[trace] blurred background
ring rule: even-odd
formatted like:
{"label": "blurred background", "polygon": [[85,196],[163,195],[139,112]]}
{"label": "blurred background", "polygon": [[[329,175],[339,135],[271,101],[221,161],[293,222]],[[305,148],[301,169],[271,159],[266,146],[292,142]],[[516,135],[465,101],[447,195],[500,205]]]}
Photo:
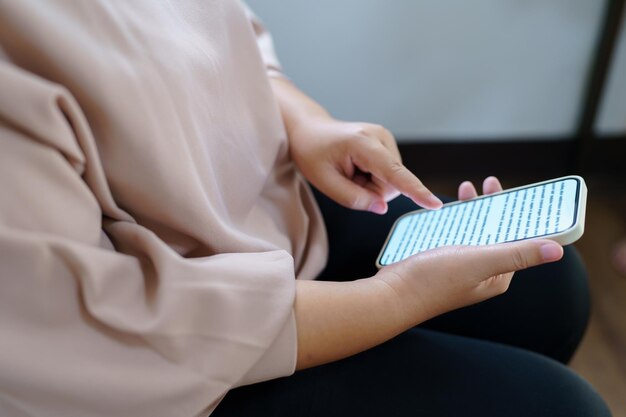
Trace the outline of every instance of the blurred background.
{"label": "blurred background", "polygon": [[588,267],[594,309],[589,329],[571,367],[592,383],[608,403],[616,417],[626,417],[626,278],[611,267],[611,254],[614,243],[626,236],[626,38],[624,0],[392,0],[330,0],[277,2],[266,0],[247,0],[273,34],[277,52],[288,77],[327,108],[337,118],[381,123],[396,135],[406,164],[435,192],[454,196],[459,182],[468,179],[480,182],[485,175],[498,175],[506,188],[568,174],[583,175],[589,187],[586,233],[576,244]]}

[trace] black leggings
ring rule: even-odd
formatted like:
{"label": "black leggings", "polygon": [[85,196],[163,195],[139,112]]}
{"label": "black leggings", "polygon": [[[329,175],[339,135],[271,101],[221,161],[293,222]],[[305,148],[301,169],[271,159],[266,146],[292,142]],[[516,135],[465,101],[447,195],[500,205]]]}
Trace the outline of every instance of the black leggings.
{"label": "black leggings", "polygon": [[[587,383],[562,364],[569,361],[583,335],[589,312],[589,298],[585,272],[577,253],[569,246],[562,261],[516,273],[508,292],[496,298],[437,317],[373,349],[340,361],[298,372],[291,376],[235,389],[229,392],[211,416],[305,417],[310,416],[372,417],[389,416],[534,416],[609,416],[610,412],[601,399]],[[323,196],[316,194],[328,228],[330,251],[328,263],[319,280],[345,280],[366,277],[377,273],[373,263],[395,218],[416,206],[403,196],[391,202],[389,214],[382,216],[344,209]]]}

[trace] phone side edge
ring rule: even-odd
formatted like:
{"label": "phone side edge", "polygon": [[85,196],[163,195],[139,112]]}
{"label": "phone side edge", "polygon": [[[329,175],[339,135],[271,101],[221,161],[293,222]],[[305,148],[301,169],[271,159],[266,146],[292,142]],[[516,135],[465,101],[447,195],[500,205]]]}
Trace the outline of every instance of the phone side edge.
{"label": "phone side edge", "polygon": [[393,234],[396,229],[397,224],[404,218],[414,214],[422,211],[426,211],[428,209],[421,208],[414,210],[410,211],[403,214],[396,219],[389,230],[387,236],[377,257],[375,264],[378,269],[382,268],[387,265],[381,264],[381,260],[387,248],[389,242]]}
{"label": "phone side edge", "polygon": [[563,177],[562,179],[573,178],[577,180],[579,185],[576,218],[575,225],[567,230],[561,233],[549,236],[547,238],[555,241],[563,246],[571,244],[581,238],[584,233],[587,198],[587,189],[586,184],[583,178],[579,176],[572,175],[572,176]]}

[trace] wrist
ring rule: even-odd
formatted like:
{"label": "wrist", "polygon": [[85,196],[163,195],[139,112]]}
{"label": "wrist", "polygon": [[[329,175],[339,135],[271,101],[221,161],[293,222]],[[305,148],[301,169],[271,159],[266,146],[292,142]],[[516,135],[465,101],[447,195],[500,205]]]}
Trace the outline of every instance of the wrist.
{"label": "wrist", "polygon": [[429,311],[425,289],[414,288],[417,282],[409,282],[401,277],[398,273],[391,271],[387,268],[378,272],[372,279],[376,281],[379,285],[387,287],[387,291],[390,293],[389,297],[393,299],[395,309],[398,322],[406,329],[413,327],[435,316]]}
{"label": "wrist", "polygon": [[389,321],[396,327],[395,332],[400,333],[417,324],[413,318],[407,306],[406,296],[398,289],[385,280],[381,278],[379,273],[372,277],[363,280],[363,285],[367,285],[371,287],[371,291],[376,293],[381,301],[389,317]]}
{"label": "wrist", "polygon": [[298,369],[322,364],[350,356],[370,348],[394,337],[408,328],[402,312],[398,307],[396,295],[387,285],[374,278],[345,282],[313,281],[297,281],[295,309],[298,343]]}
{"label": "wrist", "polygon": [[294,134],[302,126],[306,126],[314,123],[334,120],[330,114],[320,105],[303,93],[288,80],[281,78],[272,78],[270,82],[279,106],[287,134],[291,138]]}

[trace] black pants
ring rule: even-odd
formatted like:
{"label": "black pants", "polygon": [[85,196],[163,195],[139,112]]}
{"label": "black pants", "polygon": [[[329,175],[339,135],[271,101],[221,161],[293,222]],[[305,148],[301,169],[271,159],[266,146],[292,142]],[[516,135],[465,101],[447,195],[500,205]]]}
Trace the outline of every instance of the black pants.
{"label": "black pants", "polygon": [[[589,312],[589,298],[585,272],[577,253],[569,247],[562,261],[516,273],[508,292],[496,298],[437,317],[379,346],[344,360],[298,372],[292,376],[231,390],[212,416],[299,416],[377,417],[386,416],[534,416],[610,416],[609,412],[602,400],[587,383],[563,365],[570,359],[583,335]],[[376,273],[374,261],[394,220],[401,214],[416,207],[408,199],[401,197],[391,202],[389,213],[383,216],[347,210],[317,193],[329,233],[330,255],[327,266],[319,279],[343,280],[367,277]]]}

